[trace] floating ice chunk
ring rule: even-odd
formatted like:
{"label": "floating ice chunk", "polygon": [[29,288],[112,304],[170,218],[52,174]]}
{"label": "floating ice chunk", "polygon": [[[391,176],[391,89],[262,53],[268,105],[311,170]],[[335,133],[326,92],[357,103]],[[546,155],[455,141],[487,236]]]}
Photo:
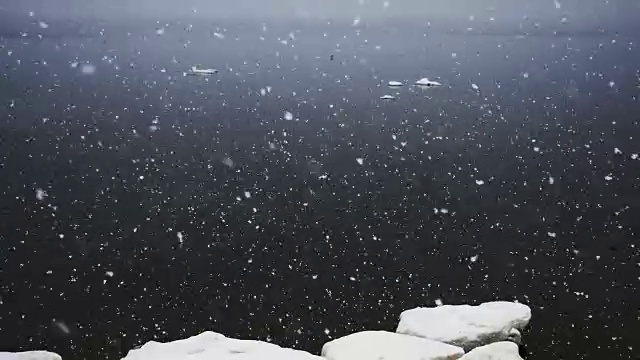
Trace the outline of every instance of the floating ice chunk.
{"label": "floating ice chunk", "polygon": [[521,329],[527,325],[531,317],[531,311],[528,306],[517,303],[498,301],[485,303],[478,306],[462,305],[448,305],[432,308],[417,308],[402,312],[397,330],[398,333],[426,338],[462,347],[466,350],[494,342],[514,339],[513,329]]}
{"label": "floating ice chunk", "polygon": [[163,28],[160,28],[156,29],[156,34],[159,35],[164,35],[165,31],[165,29]]}
{"label": "floating ice chunk", "polygon": [[195,65],[197,66],[192,66],[190,70],[184,74],[189,75],[195,75],[204,76],[213,75],[219,72],[217,69],[205,68],[200,68],[199,65]]}
{"label": "floating ice chunk", "polygon": [[441,208],[440,211],[442,214],[448,214],[449,212],[450,211],[446,208]]}
{"label": "floating ice chunk", "polygon": [[557,234],[554,232],[548,232],[547,235],[552,238],[556,238]]}
{"label": "floating ice chunk", "polygon": [[274,344],[260,341],[228,338],[221,334],[210,332],[205,332],[198,335],[188,338],[165,343],[161,343],[153,341],[148,342],[141,347],[130,351],[122,360],[209,360],[207,359],[226,360],[239,359],[248,360],[270,359],[291,360],[326,360],[303,351],[280,347]]}
{"label": "floating ice chunk", "polygon": [[430,80],[427,78],[421,78],[415,82],[415,85],[422,86],[429,86],[427,87],[436,86],[441,86],[442,84],[436,81]]}
{"label": "floating ice chunk", "polygon": [[106,270],[105,275],[109,277],[113,277],[114,276],[114,272],[112,271],[107,271]]}
{"label": "floating ice chunk", "polygon": [[395,96],[389,95],[384,95],[380,97],[380,99],[385,100],[395,100],[396,98]]}
{"label": "floating ice chunk", "polygon": [[360,16],[356,16],[353,21],[352,26],[358,26],[360,24],[361,20]]}
{"label": "floating ice chunk", "polygon": [[554,177],[549,177],[548,181],[550,185],[552,185],[556,182],[555,181]]}
{"label": "floating ice chunk", "polygon": [[612,175],[610,174],[607,175],[603,178],[607,181],[612,181],[614,179]]}
{"label": "floating ice chunk", "polygon": [[436,360],[457,359],[465,353],[461,348],[439,342],[421,338],[384,331],[364,331],[356,333],[328,342],[323,346],[321,356],[328,360],[377,360],[381,359],[392,360]]}
{"label": "floating ice chunk", "polygon": [[635,153],[633,154],[631,154],[630,158],[633,160],[638,160],[640,157],[640,155]]}
{"label": "floating ice chunk", "polygon": [[362,158],[356,158],[356,160],[359,165],[363,165],[364,161],[364,159]]}
{"label": "floating ice chunk", "polygon": [[398,81],[389,81],[388,84],[388,86],[393,87],[399,87],[403,85],[403,83]]}
{"label": "floating ice chunk", "polygon": [[561,9],[561,4],[559,0],[554,0],[554,4],[556,9]]}
{"label": "floating ice chunk", "polygon": [[58,354],[50,352],[44,351],[26,351],[24,352],[18,352],[14,353],[10,352],[0,352],[0,360],[63,360]]}
{"label": "floating ice chunk", "polygon": [[40,201],[45,200],[43,199],[49,195],[43,190],[44,189],[39,188],[37,189],[36,190],[36,199]]}
{"label": "floating ice chunk", "polygon": [[518,347],[515,343],[508,341],[502,341],[479,347],[470,351],[458,360],[489,360],[493,359],[500,360],[523,360],[520,356]]}
{"label": "floating ice chunk", "polygon": [[46,22],[42,21],[39,21],[38,23],[39,27],[43,29],[47,29],[49,26]]}
{"label": "floating ice chunk", "polygon": [[82,74],[89,75],[94,74],[96,71],[96,65],[86,63],[81,65],[81,70]]}
{"label": "floating ice chunk", "polygon": [[473,83],[472,82],[471,86],[473,89],[473,90],[477,91],[479,90],[479,86],[477,84]]}
{"label": "floating ice chunk", "polygon": [[622,155],[623,153],[620,149],[616,147],[615,149],[614,147],[614,154],[618,155]]}
{"label": "floating ice chunk", "polygon": [[179,231],[178,233],[177,231],[177,237],[180,244],[182,244],[184,241],[184,237],[183,233]]}
{"label": "floating ice chunk", "polygon": [[251,199],[251,193],[249,191],[245,191],[244,194],[245,198],[249,199],[250,197]]}
{"label": "floating ice chunk", "polygon": [[292,113],[288,111],[287,110],[284,114],[284,119],[288,121],[292,121],[294,117]]}
{"label": "floating ice chunk", "polygon": [[216,38],[223,39],[226,37],[221,33],[215,32],[213,34]]}
{"label": "floating ice chunk", "polygon": [[478,259],[479,255],[475,255],[473,256],[472,256],[469,258],[470,262],[475,263]]}
{"label": "floating ice chunk", "polygon": [[475,183],[479,186],[484,185],[485,182],[482,180],[475,180]]}

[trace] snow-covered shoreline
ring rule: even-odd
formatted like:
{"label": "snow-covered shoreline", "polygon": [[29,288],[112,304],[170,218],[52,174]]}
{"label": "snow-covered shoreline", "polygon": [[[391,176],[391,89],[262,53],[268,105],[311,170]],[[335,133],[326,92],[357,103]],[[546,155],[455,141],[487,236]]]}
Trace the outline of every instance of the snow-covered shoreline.
{"label": "snow-covered shoreline", "polygon": [[[262,360],[266,359],[291,360],[460,360],[522,360],[517,349],[521,339],[521,331],[531,319],[531,311],[528,306],[514,302],[496,301],[475,306],[465,305],[446,305],[434,307],[424,307],[407,310],[401,314],[396,332],[377,330],[357,332],[331,341],[324,345],[320,356],[300,350],[285,348],[264,341],[235,339],[209,331],[187,338],[165,343],[150,341],[138,348],[130,350],[123,360]],[[41,351],[17,353],[0,353],[0,360],[62,360],[57,354]]]}

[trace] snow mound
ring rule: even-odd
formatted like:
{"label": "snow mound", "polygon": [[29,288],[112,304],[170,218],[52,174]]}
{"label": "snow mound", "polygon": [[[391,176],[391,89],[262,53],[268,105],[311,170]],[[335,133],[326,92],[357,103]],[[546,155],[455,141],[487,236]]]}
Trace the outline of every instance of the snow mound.
{"label": "snow mound", "polygon": [[467,350],[494,342],[506,340],[519,342],[520,334],[518,330],[526,326],[531,318],[531,311],[529,307],[523,304],[501,301],[482,303],[478,306],[462,305],[446,305],[433,308],[416,308],[402,312],[396,332],[443,342],[449,344],[459,346]]}
{"label": "snow mound", "polygon": [[161,343],[153,341],[148,342],[138,349],[131,350],[123,360],[224,360],[228,359],[239,360],[263,360],[267,359],[290,360],[324,360],[320,357],[315,356],[303,351],[285,348],[270,343],[253,340],[243,340],[228,338],[221,334],[212,332],[204,332],[198,335],[188,338],[165,343]]}
{"label": "snow mound", "polygon": [[27,351],[25,352],[19,352],[15,353],[7,352],[0,352],[0,360],[61,360],[61,358],[58,354],[50,352],[44,351]]}
{"label": "snow mound", "polygon": [[511,342],[498,342],[476,348],[472,350],[462,357],[460,360],[523,360],[519,354],[517,345]]}
{"label": "snow mound", "polygon": [[356,333],[328,342],[323,346],[321,355],[328,360],[377,360],[381,359],[390,360],[454,360],[460,358],[464,353],[463,349],[458,347],[431,340],[383,331],[365,331]]}
{"label": "snow mound", "polygon": [[415,85],[422,86],[441,86],[442,84],[436,81],[429,80],[428,78],[421,78],[415,82]]}

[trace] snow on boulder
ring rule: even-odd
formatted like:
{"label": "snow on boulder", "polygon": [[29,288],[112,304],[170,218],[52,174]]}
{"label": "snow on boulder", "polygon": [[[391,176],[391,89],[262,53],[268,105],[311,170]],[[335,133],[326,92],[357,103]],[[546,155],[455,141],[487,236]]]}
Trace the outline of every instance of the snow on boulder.
{"label": "snow on boulder", "polygon": [[402,312],[396,333],[404,334],[426,338],[462,347],[467,350],[493,342],[507,340],[519,342],[521,333],[517,330],[526,326],[531,318],[531,311],[529,307],[523,304],[501,301],[482,303],[478,306],[462,305],[447,305],[431,308],[416,308]]}
{"label": "snow on boulder", "polygon": [[0,360],[61,360],[61,358],[58,354],[50,352],[44,351],[26,351],[24,352],[18,352],[14,353],[8,352],[0,352]]}
{"label": "snow on boulder", "polygon": [[161,343],[153,341],[148,342],[138,349],[131,350],[123,360],[225,360],[229,359],[238,360],[263,360],[267,359],[290,360],[325,360],[320,357],[301,351],[282,347],[266,342],[251,340],[243,340],[228,338],[221,334],[212,332],[205,332],[198,335],[188,338],[165,343]]}
{"label": "snow on boulder", "polygon": [[519,353],[518,345],[512,342],[497,342],[491,344],[479,347],[472,350],[461,358],[459,360],[523,360]]}
{"label": "snow on boulder", "polygon": [[464,353],[463,349],[458,347],[431,340],[384,331],[365,331],[356,333],[328,342],[323,346],[321,355],[328,360],[377,360],[381,359],[388,360],[452,360],[459,359]]}

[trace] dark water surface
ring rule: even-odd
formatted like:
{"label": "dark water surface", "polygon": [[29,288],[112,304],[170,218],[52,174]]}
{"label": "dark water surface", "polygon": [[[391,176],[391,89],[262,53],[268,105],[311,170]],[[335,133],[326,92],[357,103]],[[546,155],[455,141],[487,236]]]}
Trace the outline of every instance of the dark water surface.
{"label": "dark water surface", "polygon": [[[640,159],[640,128],[638,39],[623,35],[532,36],[433,33],[422,25],[355,27],[334,24],[296,25],[233,24],[219,29],[213,24],[140,24],[71,34],[31,24],[27,35],[0,36],[0,350],[47,348],[69,359],[118,359],[133,347],[150,340],[167,341],[211,330],[234,337],[256,338],[315,352],[328,340],[364,329],[395,329],[400,311],[441,299],[446,303],[477,303],[498,299],[522,301],[533,308],[533,322],[524,337],[532,359],[638,359],[640,256]],[[439,89],[387,88],[390,79],[411,83],[422,76],[444,83]],[[193,63],[219,69],[220,73],[209,78],[182,76]],[[396,95],[397,101],[379,100],[385,94]]]}

